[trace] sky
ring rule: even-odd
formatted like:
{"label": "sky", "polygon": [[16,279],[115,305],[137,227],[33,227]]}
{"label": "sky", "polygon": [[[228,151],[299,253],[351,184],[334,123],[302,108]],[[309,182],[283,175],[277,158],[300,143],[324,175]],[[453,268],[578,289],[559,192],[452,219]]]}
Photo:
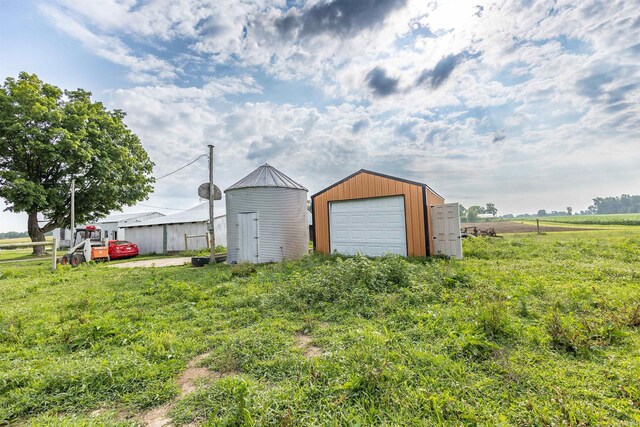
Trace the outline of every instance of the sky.
{"label": "sky", "polygon": [[[26,71],[64,89],[84,88],[109,108],[126,111],[126,124],[136,133],[155,164],[154,176],[161,176],[207,152],[207,144],[215,144],[215,178],[223,190],[266,161],[309,189],[310,195],[362,168],[426,183],[449,201],[469,205],[494,203],[500,214],[587,208],[593,197],[640,193],[640,1],[484,1],[366,0],[276,1],[200,0],[0,0],[0,75],[1,79]],[[198,204],[197,187],[208,178],[206,158],[185,169],[158,182],[148,200],[124,212],[155,210],[169,214]],[[26,215],[1,212],[0,231],[26,230]]]}

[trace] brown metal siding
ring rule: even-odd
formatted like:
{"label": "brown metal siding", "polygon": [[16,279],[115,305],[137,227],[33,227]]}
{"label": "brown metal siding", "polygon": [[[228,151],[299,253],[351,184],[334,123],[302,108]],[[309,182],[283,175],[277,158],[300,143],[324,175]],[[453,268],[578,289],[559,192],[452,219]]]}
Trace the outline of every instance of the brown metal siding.
{"label": "brown metal siding", "polygon": [[[401,195],[405,196],[405,219],[407,231],[407,255],[412,256],[426,256],[426,251],[424,215],[423,186],[404,182],[368,173],[362,172],[327,190],[314,196],[313,201],[313,209],[315,233],[315,247],[317,252],[324,253],[330,253],[329,220],[329,202],[334,201],[368,198]],[[427,204],[431,200],[436,204],[440,204],[442,199],[427,188]],[[430,217],[430,211],[426,213]]]}

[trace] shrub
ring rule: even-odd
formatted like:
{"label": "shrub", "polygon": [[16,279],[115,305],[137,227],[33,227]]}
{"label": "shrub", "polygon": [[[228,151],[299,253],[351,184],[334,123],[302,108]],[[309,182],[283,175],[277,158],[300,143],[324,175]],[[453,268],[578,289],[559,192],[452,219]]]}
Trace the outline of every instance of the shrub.
{"label": "shrub", "polygon": [[248,277],[257,272],[254,264],[242,263],[232,266],[230,270],[232,277]]}
{"label": "shrub", "polygon": [[480,308],[478,315],[478,321],[484,332],[489,338],[504,337],[510,335],[510,321],[506,305],[501,302],[492,302]]}
{"label": "shrub", "polygon": [[462,357],[474,360],[483,360],[493,354],[493,352],[499,348],[495,343],[488,341],[483,333],[472,329],[466,329],[456,333],[451,333],[449,336],[449,347],[451,355],[455,357]]}
{"label": "shrub", "polygon": [[314,310],[323,310],[333,305],[338,309],[348,309],[348,313],[366,316],[371,315],[376,295],[394,292],[410,286],[410,273],[413,266],[403,258],[396,256],[388,256],[373,260],[363,256],[347,257],[337,257],[302,272],[297,272],[287,275],[286,280],[269,299],[285,309],[297,311]]}
{"label": "shrub", "polygon": [[620,340],[624,335],[619,326],[605,315],[601,312],[599,317],[589,318],[577,318],[573,313],[563,316],[555,309],[547,319],[546,324],[546,328],[551,338],[551,344],[554,348],[575,354],[585,354],[592,350],[611,345]]}

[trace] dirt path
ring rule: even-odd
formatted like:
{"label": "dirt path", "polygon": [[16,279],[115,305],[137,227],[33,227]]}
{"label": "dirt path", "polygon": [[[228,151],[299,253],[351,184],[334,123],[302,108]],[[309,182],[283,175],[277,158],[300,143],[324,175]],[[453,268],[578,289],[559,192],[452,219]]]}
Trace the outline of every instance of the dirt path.
{"label": "dirt path", "polygon": [[321,356],[324,351],[320,348],[311,344],[312,340],[310,336],[303,334],[298,334],[295,338],[296,343],[295,347],[301,349],[306,357],[309,359],[315,358]]}
{"label": "dirt path", "polygon": [[107,265],[111,268],[128,268],[151,267],[156,267],[179,266],[191,263],[191,257],[177,257],[175,258],[161,258],[148,260],[132,261],[121,263]]}
{"label": "dirt path", "polygon": [[[118,418],[124,420],[135,420],[140,424],[146,427],[172,427],[173,423],[169,414],[173,409],[178,401],[197,390],[199,384],[205,387],[213,380],[229,376],[237,375],[239,373],[232,371],[224,373],[210,370],[205,367],[199,366],[201,362],[211,354],[211,352],[207,352],[197,356],[189,361],[186,368],[176,379],[176,383],[179,387],[180,391],[170,402],[164,405],[152,408],[135,415],[127,414],[123,412],[118,415]],[[302,350],[305,357],[309,359],[320,357],[323,353],[323,349],[312,344],[312,338],[308,335],[301,333],[295,336],[295,348]],[[109,410],[106,408],[101,408],[91,412],[90,416],[95,417],[99,416]],[[197,420],[188,425],[193,426],[199,425]]]}
{"label": "dirt path", "polygon": [[173,401],[168,404],[148,410],[140,415],[139,419],[142,424],[148,427],[168,427],[173,425],[171,419],[168,414],[173,408],[176,402],[188,394],[196,390],[196,383],[202,379],[214,379],[223,377],[221,373],[209,370],[203,367],[198,367],[199,362],[205,358],[211,353],[205,353],[196,357],[189,362],[186,370],[181,373],[176,382],[180,388],[179,394],[175,397]]}

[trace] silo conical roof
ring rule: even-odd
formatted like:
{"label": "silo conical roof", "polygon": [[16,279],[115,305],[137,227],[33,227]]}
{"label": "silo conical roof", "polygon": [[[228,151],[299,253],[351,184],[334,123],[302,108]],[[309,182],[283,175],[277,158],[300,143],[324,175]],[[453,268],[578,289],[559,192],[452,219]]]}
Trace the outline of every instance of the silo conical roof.
{"label": "silo conical roof", "polygon": [[272,187],[298,189],[307,191],[307,188],[299,184],[272,166],[267,163],[261,166],[237,182],[226,189],[225,192],[234,189],[261,187]]}

